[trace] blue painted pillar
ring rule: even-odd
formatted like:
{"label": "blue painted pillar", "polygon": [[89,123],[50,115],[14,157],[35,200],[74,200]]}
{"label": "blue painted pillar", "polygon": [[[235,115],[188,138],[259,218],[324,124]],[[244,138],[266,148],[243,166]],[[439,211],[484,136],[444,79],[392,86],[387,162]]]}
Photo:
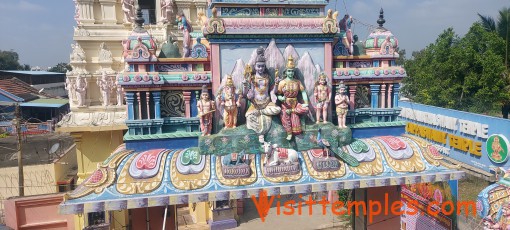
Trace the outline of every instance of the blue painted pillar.
{"label": "blue painted pillar", "polygon": [[376,84],[378,85],[370,85],[371,95],[371,108],[377,108],[379,107],[379,103],[378,98],[379,100],[380,85]]}
{"label": "blue painted pillar", "polygon": [[125,97],[126,95],[126,100],[128,111],[128,120],[134,120],[134,92],[126,92]]}
{"label": "blue painted pillar", "polygon": [[393,93],[394,91],[393,100],[393,108],[397,108],[398,107],[399,93],[400,89],[400,85],[401,84],[397,83],[393,85]]}
{"label": "blue painted pillar", "polygon": [[155,116],[154,118],[156,119],[160,119],[161,117],[160,101],[161,93],[160,91],[153,91],[155,92],[151,92],[153,97],[154,102]]}

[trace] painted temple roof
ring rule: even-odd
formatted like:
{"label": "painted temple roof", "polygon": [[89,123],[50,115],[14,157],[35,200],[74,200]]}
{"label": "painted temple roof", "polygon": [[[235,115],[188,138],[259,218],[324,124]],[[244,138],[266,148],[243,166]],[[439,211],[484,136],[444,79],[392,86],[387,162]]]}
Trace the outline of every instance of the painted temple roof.
{"label": "painted temple roof", "polygon": [[325,6],[330,2],[327,0],[212,0],[210,6],[211,8],[215,6],[223,4],[234,5],[321,5]]}
{"label": "painted temple roof", "polygon": [[477,200],[476,208],[478,216],[498,222],[502,215],[502,208],[510,204],[510,171],[506,171],[505,174],[498,182],[488,186],[479,193]]}
{"label": "painted temple roof", "polygon": [[98,169],[75,190],[65,195],[65,200],[60,206],[60,214],[68,214],[109,210],[116,210],[222,200],[248,198],[264,189],[271,195],[282,194],[307,193],[334,190],[453,180],[460,179],[465,174],[458,167],[447,162],[432,144],[414,136],[405,135],[401,136],[384,136],[362,139],[356,139],[350,144],[337,149],[341,154],[348,154],[359,162],[355,167],[333,156],[326,157],[322,149],[312,149],[300,152],[290,149],[283,151],[289,159],[293,156],[299,158],[296,163],[289,162],[278,165],[273,165],[277,157],[267,159],[265,154],[247,154],[239,153],[224,155],[201,155],[198,148],[174,149],[154,149],[138,152],[126,149],[124,144],[120,146],[102,163],[98,165]]}

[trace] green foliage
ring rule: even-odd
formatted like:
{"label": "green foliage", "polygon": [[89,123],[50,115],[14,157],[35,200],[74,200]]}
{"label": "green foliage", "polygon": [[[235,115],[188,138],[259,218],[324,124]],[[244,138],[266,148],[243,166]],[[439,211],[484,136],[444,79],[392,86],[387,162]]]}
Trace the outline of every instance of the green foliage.
{"label": "green foliage", "polygon": [[72,70],[72,67],[67,63],[58,63],[56,66],[52,67],[48,70],[50,72],[65,73]]}
{"label": "green foliage", "polygon": [[4,133],[0,134],[0,139],[3,138],[5,138],[9,136],[9,134],[7,133]]}
{"label": "green foliage", "polygon": [[0,50],[0,70],[17,70],[21,67],[19,63],[19,56],[16,52],[12,50],[8,51],[4,51]]}
{"label": "green foliage", "polygon": [[507,83],[504,77],[505,68],[504,61],[504,40],[495,33],[486,31],[480,23],[474,23],[466,35],[461,38],[450,28],[441,33],[435,42],[421,51],[413,53],[413,59],[405,61],[405,67],[409,77],[403,80],[402,94],[417,102],[442,107],[473,112],[481,113],[493,110],[503,102],[510,99],[510,93],[505,88]]}

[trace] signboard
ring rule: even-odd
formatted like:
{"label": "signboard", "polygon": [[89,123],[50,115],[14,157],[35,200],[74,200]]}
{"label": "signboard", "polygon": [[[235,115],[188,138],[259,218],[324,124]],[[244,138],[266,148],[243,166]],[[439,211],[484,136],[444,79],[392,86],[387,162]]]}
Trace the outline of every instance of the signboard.
{"label": "signboard", "polygon": [[399,105],[402,109],[399,117],[404,120],[408,121],[406,128],[407,133],[421,137],[436,145],[440,152],[456,160],[488,172],[494,167],[510,167],[508,160],[508,149],[510,145],[507,137],[510,136],[510,120],[448,109],[408,102],[400,100]]}
{"label": "signboard", "polygon": [[403,207],[401,218],[401,229],[406,230],[426,230],[430,229],[443,230],[451,230],[456,229],[456,214],[454,204],[457,204],[457,180],[447,182],[427,183],[423,183],[407,185],[402,185],[401,199]]}

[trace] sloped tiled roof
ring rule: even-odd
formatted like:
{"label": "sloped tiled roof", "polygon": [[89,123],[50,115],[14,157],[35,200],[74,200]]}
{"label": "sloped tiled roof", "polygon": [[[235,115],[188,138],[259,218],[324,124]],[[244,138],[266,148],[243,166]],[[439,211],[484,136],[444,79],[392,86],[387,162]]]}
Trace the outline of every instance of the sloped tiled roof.
{"label": "sloped tiled roof", "polygon": [[22,98],[26,101],[29,101],[40,98],[49,98],[53,97],[53,96],[43,93],[39,93],[38,90],[32,87],[26,83],[16,78],[12,78],[10,79],[6,79],[0,80],[0,88],[12,94]]}

